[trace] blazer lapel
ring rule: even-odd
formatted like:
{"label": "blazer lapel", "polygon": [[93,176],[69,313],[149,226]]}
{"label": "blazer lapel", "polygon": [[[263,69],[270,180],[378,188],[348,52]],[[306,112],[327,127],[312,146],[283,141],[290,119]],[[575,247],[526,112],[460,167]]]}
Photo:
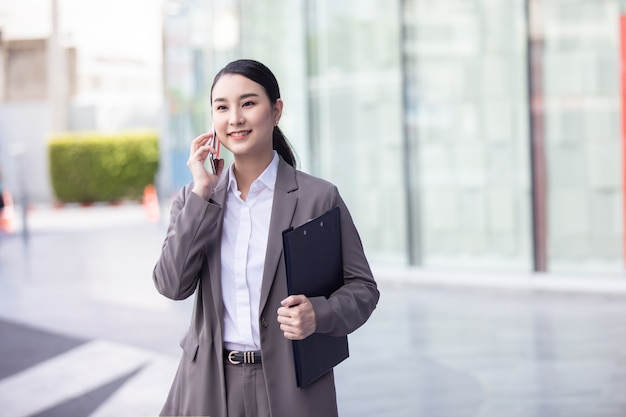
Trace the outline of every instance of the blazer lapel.
{"label": "blazer lapel", "polygon": [[[219,216],[216,239],[219,242],[217,250],[212,251],[212,256],[209,260],[209,271],[211,279],[210,284],[212,288],[211,294],[218,318],[217,322],[221,330],[223,319],[223,304],[221,284],[221,238],[224,218],[223,214]],[[225,204],[227,192],[227,184],[228,172],[223,172],[221,177],[209,201],[211,203],[221,207],[222,211],[225,209]]]}
{"label": "blazer lapel", "polygon": [[262,283],[260,302],[260,312],[263,311],[269,295],[278,266],[279,261],[283,250],[282,232],[291,226],[298,199],[294,191],[298,189],[298,185],[296,181],[296,173],[295,169],[280,158],[279,163],[274,194],[270,225]]}

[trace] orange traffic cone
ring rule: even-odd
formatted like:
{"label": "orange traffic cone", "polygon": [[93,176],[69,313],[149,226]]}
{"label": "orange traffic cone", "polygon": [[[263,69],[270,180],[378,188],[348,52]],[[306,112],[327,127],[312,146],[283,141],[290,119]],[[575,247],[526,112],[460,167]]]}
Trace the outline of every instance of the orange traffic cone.
{"label": "orange traffic cone", "polygon": [[4,208],[0,212],[0,230],[7,233],[13,233],[15,226],[15,214],[12,196],[8,191],[3,191],[2,196],[4,203]]}
{"label": "orange traffic cone", "polygon": [[155,186],[151,184],[146,186],[144,190],[143,203],[147,219],[150,222],[157,223],[160,219],[160,208]]}

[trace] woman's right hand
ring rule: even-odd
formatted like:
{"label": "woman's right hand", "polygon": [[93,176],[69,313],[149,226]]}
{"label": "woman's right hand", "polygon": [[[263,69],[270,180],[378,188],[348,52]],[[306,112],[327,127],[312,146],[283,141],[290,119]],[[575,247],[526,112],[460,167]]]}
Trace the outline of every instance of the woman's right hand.
{"label": "woman's right hand", "polygon": [[208,171],[205,166],[205,163],[210,154],[217,154],[216,148],[210,145],[214,134],[212,130],[195,138],[191,143],[190,150],[190,154],[187,165],[191,172],[194,184],[192,191],[201,197],[208,201],[211,194],[216,186],[224,166],[224,159],[215,159],[216,171],[216,175]]}

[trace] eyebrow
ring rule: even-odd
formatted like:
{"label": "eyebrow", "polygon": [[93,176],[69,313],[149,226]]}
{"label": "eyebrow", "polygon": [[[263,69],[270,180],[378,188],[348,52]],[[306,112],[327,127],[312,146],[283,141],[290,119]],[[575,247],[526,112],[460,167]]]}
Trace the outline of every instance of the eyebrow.
{"label": "eyebrow", "polygon": [[[255,93],[248,93],[241,95],[239,98],[239,100],[241,100],[252,97],[259,97],[259,95]],[[228,101],[224,98],[219,97],[214,99],[213,98],[213,102],[224,102]]]}

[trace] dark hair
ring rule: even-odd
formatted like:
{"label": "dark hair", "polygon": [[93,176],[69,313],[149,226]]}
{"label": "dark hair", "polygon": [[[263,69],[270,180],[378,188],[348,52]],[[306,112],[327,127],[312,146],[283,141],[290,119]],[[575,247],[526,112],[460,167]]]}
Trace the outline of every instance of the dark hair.
{"label": "dark hair", "polygon": [[[280,92],[278,83],[274,75],[268,67],[258,61],[247,59],[241,59],[229,63],[216,74],[211,89],[211,103],[213,89],[218,80],[224,75],[229,74],[236,74],[241,75],[261,85],[265,90],[271,103],[275,104],[280,97]],[[273,133],[273,148],[290,166],[296,167],[296,162],[292,148],[287,139],[278,126],[274,126]]]}

